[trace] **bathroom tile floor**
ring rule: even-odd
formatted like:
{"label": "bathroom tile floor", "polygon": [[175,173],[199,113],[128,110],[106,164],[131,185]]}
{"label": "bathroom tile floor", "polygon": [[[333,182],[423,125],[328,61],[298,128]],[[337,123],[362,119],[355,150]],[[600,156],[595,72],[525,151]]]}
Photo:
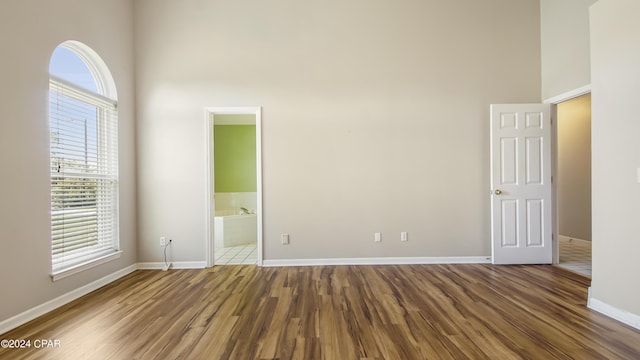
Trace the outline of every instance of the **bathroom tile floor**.
{"label": "bathroom tile floor", "polygon": [[257,246],[254,242],[253,244],[248,244],[231,247],[219,248],[214,248],[215,258],[215,265],[255,265],[257,262]]}
{"label": "bathroom tile floor", "polygon": [[569,239],[561,236],[560,241],[560,261],[559,266],[580,274],[590,277],[592,276],[592,257],[591,242],[577,239]]}

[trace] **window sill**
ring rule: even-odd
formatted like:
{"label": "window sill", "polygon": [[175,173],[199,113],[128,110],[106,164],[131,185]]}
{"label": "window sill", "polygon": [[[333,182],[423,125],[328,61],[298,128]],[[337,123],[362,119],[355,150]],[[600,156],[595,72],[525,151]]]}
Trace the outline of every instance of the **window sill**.
{"label": "window sill", "polygon": [[120,258],[122,251],[116,251],[116,252],[97,258],[87,262],[76,265],[67,269],[56,272],[50,274],[51,279],[53,282],[81,272],[116,259]]}

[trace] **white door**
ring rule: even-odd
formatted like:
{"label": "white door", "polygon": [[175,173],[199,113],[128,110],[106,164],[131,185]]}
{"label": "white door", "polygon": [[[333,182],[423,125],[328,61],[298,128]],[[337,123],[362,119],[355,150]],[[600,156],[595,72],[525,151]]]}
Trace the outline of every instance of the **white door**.
{"label": "white door", "polygon": [[492,258],[492,263],[497,264],[548,264],[552,263],[551,184],[551,117],[550,104],[495,104],[490,106],[491,116],[491,180]]}

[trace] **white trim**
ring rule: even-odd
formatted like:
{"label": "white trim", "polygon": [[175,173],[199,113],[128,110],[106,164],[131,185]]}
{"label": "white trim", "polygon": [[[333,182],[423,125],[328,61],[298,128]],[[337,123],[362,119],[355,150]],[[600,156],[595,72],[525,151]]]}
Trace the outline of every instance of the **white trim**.
{"label": "white trim", "polygon": [[205,188],[205,232],[206,236],[205,241],[205,257],[206,267],[210,267],[214,265],[214,245],[213,241],[214,237],[214,219],[215,211],[214,188],[214,181],[213,150],[213,131],[214,127],[213,120],[213,115],[208,108],[205,108],[205,128],[204,132],[205,140]]}
{"label": "white trim", "polygon": [[38,317],[43,315],[81,297],[133,272],[137,269],[137,265],[134,264],[129,266],[74,290],[71,291],[56,298],[36,306],[10,318],[0,322],[0,334],[5,333]]}
{"label": "white trim", "polygon": [[550,224],[552,232],[552,264],[556,265],[560,264],[559,241],[559,230],[558,195],[557,179],[558,169],[558,129],[557,104],[551,103],[551,151],[551,185],[552,189],[551,202],[551,213],[552,223]]}
{"label": "white trim", "polygon": [[543,103],[548,104],[556,104],[578,97],[586,94],[591,92],[591,84],[589,84],[584,86],[567,92],[550,98],[543,101]]}
{"label": "white trim", "polygon": [[469,257],[390,257],[368,258],[342,258],[320,259],[286,259],[264,260],[263,266],[268,267],[299,266],[320,266],[343,265],[398,265],[421,264],[491,264],[491,256],[471,256]]}
{"label": "white trim", "polygon": [[97,266],[120,258],[123,251],[118,251],[106,255],[72,267],[50,274],[51,280],[54,282],[67,277],[81,272]]}
{"label": "white trim", "polygon": [[[185,261],[183,262],[171,262],[169,269],[202,269],[206,268],[206,261]],[[165,262],[147,262],[143,263],[137,263],[137,269],[142,270],[163,270],[165,266]]]}
{"label": "white trim", "polygon": [[591,288],[590,286],[588,298],[587,307],[604,315],[614,319],[634,328],[640,330],[640,315],[634,314],[630,312],[617,308],[602,301],[597,299],[593,298],[591,292]]}
{"label": "white trim", "polygon": [[261,107],[257,106],[247,106],[245,107],[205,107],[205,167],[205,209],[205,232],[206,236],[205,243],[205,247],[206,257],[205,266],[210,267],[214,265],[214,223],[215,206],[213,186],[214,182],[213,155],[213,137],[214,115],[241,114],[251,114],[255,115],[256,134],[256,168],[257,178],[256,189],[257,237],[257,265],[262,267],[263,261],[263,217],[262,194],[262,130]]}
{"label": "white trim", "polygon": [[591,84],[586,85],[544,100],[543,103],[552,104],[551,114],[552,118],[552,176],[557,178],[552,183],[552,229],[554,236],[557,240],[553,241],[553,264],[556,265],[560,263],[559,238],[560,240],[559,229],[559,215],[557,210],[558,206],[557,194],[558,154],[557,145],[558,147],[558,139],[557,135],[558,131],[557,107],[556,105],[562,102],[567,101],[586,94],[591,93]]}

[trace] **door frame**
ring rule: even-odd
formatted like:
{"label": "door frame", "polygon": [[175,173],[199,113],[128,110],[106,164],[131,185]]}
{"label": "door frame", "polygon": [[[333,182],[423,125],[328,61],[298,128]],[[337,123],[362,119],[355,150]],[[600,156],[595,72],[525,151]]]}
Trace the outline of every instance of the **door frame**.
{"label": "door frame", "polygon": [[[558,95],[543,101],[546,104],[551,104],[551,115],[552,119],[551,138],[552,143],[551,152],[552,177],[556,177],[558,173],[558,132],[557,109],[558,104],[578,97],[586,94],[591,93],[591,84],[589,84],[584,86]],[[559,259],[560,255],[559,244],[559,223],[557,207],[558,207],[557,186],[557,181],[552,181],[552,228],[553,240],[552,238],[553,253],[552,257],[554,266],[560,263]]]}
{"label": "door frame", "polygon": [[261,129],[262,125],[261,114],[261,107],[257,106],[245,106],[241,107],[205,107],[205,148],[206,152],[205,157],[205,167],[206,221],[205,239],[206,259],[206,267],[211,267],[215,265],[214,226],[215,207],[214,190],[214,159],[213,155],[214,147],[214,119],[216,115],[244,114],[255,116],[256,134],[256,184],[257,230],[257,265],[262,267],[263,261],[263,226],[262,185],[262,146]]}

